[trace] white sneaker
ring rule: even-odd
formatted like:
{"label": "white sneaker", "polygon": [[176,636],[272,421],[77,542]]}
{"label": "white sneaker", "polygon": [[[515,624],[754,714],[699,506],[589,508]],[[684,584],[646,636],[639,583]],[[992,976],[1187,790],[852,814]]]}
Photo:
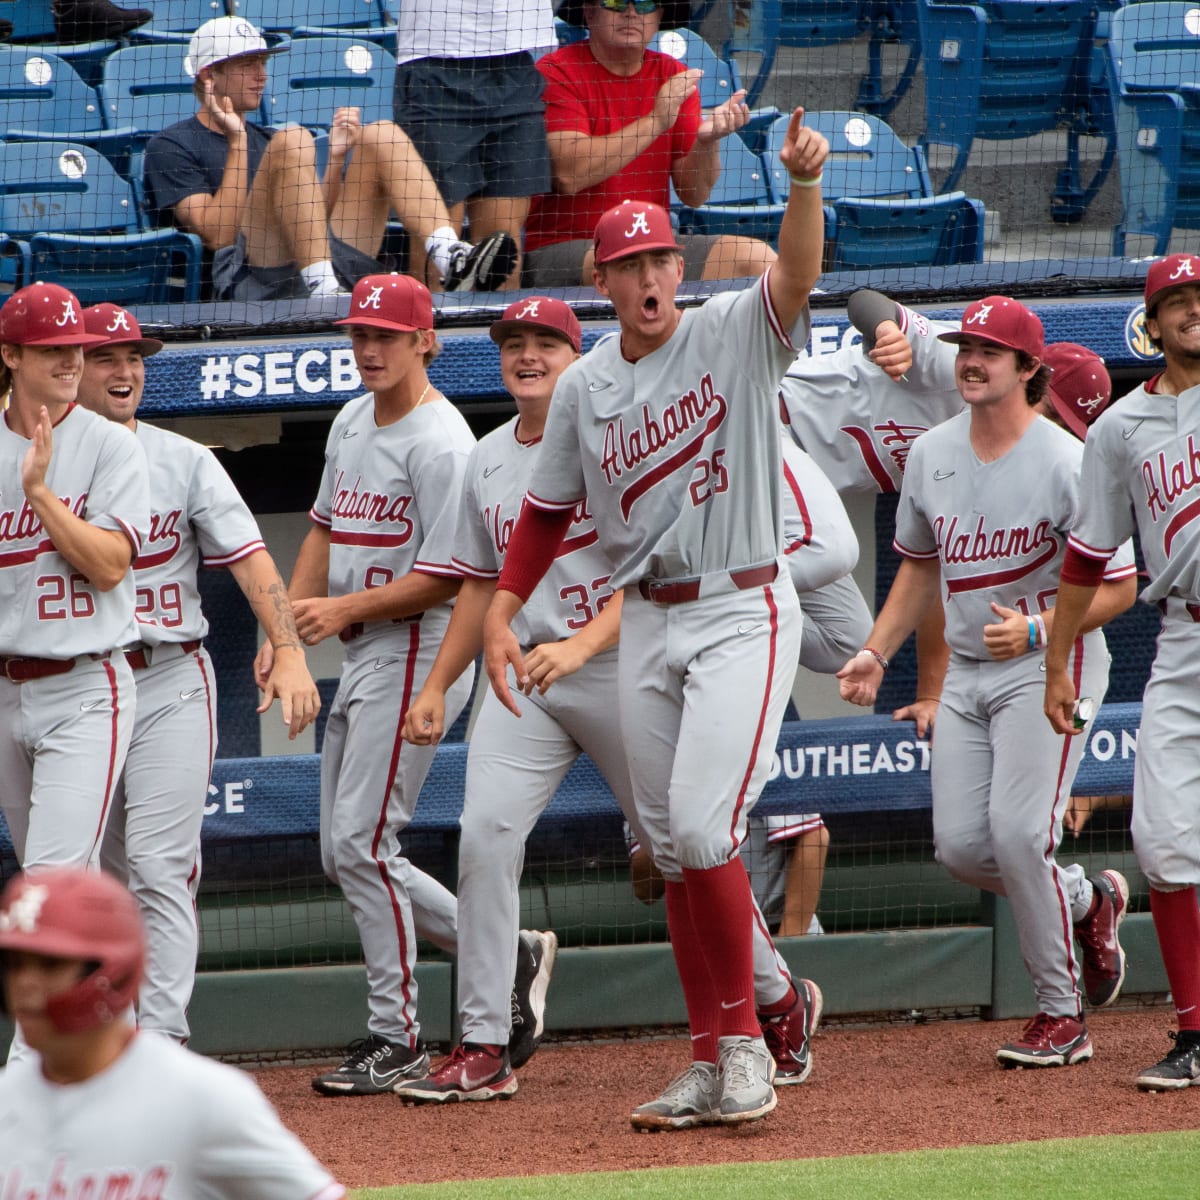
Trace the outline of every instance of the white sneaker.
{"label": "white sneaker", "polygon": [[777,1099],[774,1087],[775,1062],[762,1037],[732,1036],[718,1039],[718,1071],[720,1086],[720,1099],[716,1119],[721,1123],[735,1123],[759,1119],[776,1108]]}
{"label": "white sneaker", "polygon": [[672,1081],[656,1099],[633,1110],[630,1118],[633,1128],[642,1131],[674,1130],[714,1123],[720,1119],[716,1108],[720,1099],[717,1067],[711,1063],[694,1062]]}

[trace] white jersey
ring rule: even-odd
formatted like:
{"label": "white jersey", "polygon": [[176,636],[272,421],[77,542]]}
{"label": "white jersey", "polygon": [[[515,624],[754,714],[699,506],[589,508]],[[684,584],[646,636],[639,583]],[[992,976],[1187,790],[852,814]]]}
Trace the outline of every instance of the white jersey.
{"label": "white jersey", "polygon": [[665,344],[633,364],[622,358],[619,334],[606,337],[560,376],[548,417],[535,485],[528,502],[553,512],[571,508],[587,496],[602,546],[613,563],[612,585],[622,587],[643,578],[688,578],[765,563],[781,554],[781,470],[763,468],[781,460],[777,396],[779,381],[796,351],[788,332],[806,335],[808,310],[804,309],[795,332],[783,329],[770,301],[769,273],[745,291],[720,294],[682,313],[677,329]]}
{"label": "white jersey", "polygon": [[80,1084],[58,1085],[45,1080],[37,1055],[22,1057],[0,1074],[0,1197],[27,1200],[73,1200],[84,1197],[140,1197],[173,1200],[337,1200],[346,1193],[283,1123],[251,1078],[238,1069],[202,1058],[159,1034],[140,1033],[111,1067]]}
{"label": "white jersey", "polygon": [[908,454],[916,437],[964,409],[954,378],[955,346],[937,340],[938,333],[958,330],[958,323],[931,322],[921,314],[897,305],[898,318],[912,348],[913,362],[904,381],[896,382],[867,358],[860,345],[819,356],[800,355],[789,368],[780,388],[781,406],[798,442],[816,461],[838,491],[898,492]]}
{"label": "white jersey", "polygon": [[[452,565],[455,526],[467,459],[475,440],[462,414],[445,398],[417,406],[402,419],[384,427],[376,426],[373,396],[369,392],[348,403],[335,418],[327,440],[324,472],[310,518],[330,531],[328,594],[333,597],[388,584],[414,571],[432,575],[457,577],[459,573]],[[368,622],[364,635],[368,642],[397,628],[392,621]],[[436,606],[448,620],[450,604]]]}
{"label": "white jersey", "polygon": [[151,513],[149,533],[133,566],[140,640],[150,645],[204,638],[209,628],[201,608],[197,579],[197,567],[225,567],[265,548],[257,523],[223,467],[209,449],[183,436],[139,422],[135,431],[146,455],[149,470]]}
{"label": "white jersey", "polygon": [[786,434],[782,437],[784,485],[783,494],[784,553],[795,590],[801,594],[818,589],[848,574],[858,564],[859,544],[841,497],[813,459]]}
{"label": "white jersey", "polygon": [[[117,586],[105,593],[94,587],[55,550],[23,493],[22,462],[32,442],[12,432],[6,419],[0,421],[0,654],[64,659],[90,653],[102,653],[137,640],[132,573],[128,571]],[[47,485],[73,513],[98,528],[123,532],[137,555],[150,527],[146,458],[132,432],[74,404],[54,427],[52,455],[46,477]]]}
{"label": "white jersey", "polygon": [[[1080,515],[1079,476],[1084,445],[1044,417],[1035,418],[1017,445],[992,463],[978,460],[970,443],[970,412],[964,412],[923,435],[913,448],[903,482],[896,520],[895,549],[906,557],[940,560],[947,642],[953,651],[970,659],[991,660],[983,641],[984,626],[997,623],[990,602],[1031,615],[1054,606],[1067,536]],[[1104,579],[1117,580],[1136,574],[1132,546],[1127,541],[1109,563]]]}
{"label": "white jersey", "polygon": [[[453,562],[462,575],[483,579],[498,579],[525,495],[535,471],[541,439],[523,443],[516,438],[517,417],[485,436],[475,447],[468,461]],[[581,630],[613,596],[609,581],[612,566],[599,548],[597,534],[585,501],[575,507],[574,519],[558,551],[556,559],[512,623],[519,644],[526,646],[563,639]]]}
{"label": "white jersey", "polygon": [[1186,390],[1178,397],[1154,391],[1157,377],[1111,406],[1089,430],[1083,460],[1080,513],[1070,535],[1071,547],[1090,558],[1106,560],[1136,526],[1150,582],[1140,597],[1151,604],[1172,595],[1190,602],[1200,601],[1200,386]]}
{"label": "white jersey", "polygon": [[407,0],[398,6],[397,21],[398,62],[402,63],[418,57],[432,57],[465,59],[555,48],[557,41],[553,21],[554,15],[551,0],[516,0],[499,7],[490,0],[439,0],[435,5],[426,0]]}

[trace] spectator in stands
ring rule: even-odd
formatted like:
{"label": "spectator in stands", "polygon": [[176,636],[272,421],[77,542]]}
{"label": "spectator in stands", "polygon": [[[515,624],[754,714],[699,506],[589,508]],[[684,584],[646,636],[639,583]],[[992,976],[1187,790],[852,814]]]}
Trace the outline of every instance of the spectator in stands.
{"label": "spectator in stands", "polygon": [[[463,228],[464,211],[472,236],[479,238],[504,230],[520,245],[531,197],[550,190],[550,169],[542,100],[543,82],[534,57],[556,45],[551,0],[519,0],[505,5],[499,20],[491,0],[464,0],[456,5],[456,21],[447,21],[443,6],[433,0],[405,0],[398,13],[398,64],[395,78],[394,116],[424,159],[459,231]],[[421,277],[422,252],[414,246],[413,273]],[[514,287],[521,277],[519,260],[504,287]]]}
{"label": "spectator in stands", "polygon": [[257,300],[339,294],[361,277],[382,269],[376,260],[390,211],[395,210],[412,236],[423,241],[446,290],[490,290],[509,276],[517,249],[508,234],[498,232],[473,248],[458,239],[437,189],[407,136],[390,121],[362,125],[358,108],[339,108],[331,118],[328,162],[323,182],[317,179],[314,139],[305,128],[294,126],[272,132],[247,119],[260,105],[267,80],[267,56],[287,47],[271,47],[253,25],[241,18],[219,17],[202,24],[190,40],[189,57],[199,109],[195,116],[166,129],[151,139],[146,151],[145,176],[148,206],[162,219],[199,235],[214,255],[211,273],[215,299]]}
{"label": "spectator in stands", "polygon": [[[667,0],[584,0],[582,12],[590,37],[545,56],[537,64],[546,81],[545,103],[554,190],[534,199],[526,229],[525,284],[534,287],[590,285],[592,278],[592,238],[599,216],[624,199],[647,200],[669,209],[671,184],[682,202],[695,207],[707,201],[720,172],[719,140],[744,127],[750,116],[741,91],[706,116],[701,113],[697,84],[701,73],[647,47],[661,26],[684,23],[688,6]],[[764,241],[740,236],[682,236],[686,279],[710,279],[761,275],[777,256]]]}
{"label": "spectator in stands", "polygon": [[52,14],[57,42],[63,44],[73,44],[96,40],[121,38],[153,18],[153,12],[146,8],[124,8],[116,6],[109,0],[52,0]]}

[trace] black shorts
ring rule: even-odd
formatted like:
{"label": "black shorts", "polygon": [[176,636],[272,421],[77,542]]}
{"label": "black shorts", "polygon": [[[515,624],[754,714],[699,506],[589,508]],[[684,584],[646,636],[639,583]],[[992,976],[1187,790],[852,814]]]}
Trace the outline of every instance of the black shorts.
{"label": "black shorts", "polygon": [[[295,263],[272,267],[255,266],[246,261],[244,237],[241,233],[232,245],[219,248],[214,254],[212,266],[213,300],[256,301],[307,298],[310,290]],[[350,291],[359,278],[386,270],[380,262],[329,233],[330,257],[334,271],[342,287]]]}
{"label": "black shorts", "polygon": [[543,80],[528,52],[471,59],[422,58],[398,65],[395,78],[394,120],[407,132],[427,165],[447,205],[454,205],[473,197],[528,197],[550,191],[550,166],[542,104]]}

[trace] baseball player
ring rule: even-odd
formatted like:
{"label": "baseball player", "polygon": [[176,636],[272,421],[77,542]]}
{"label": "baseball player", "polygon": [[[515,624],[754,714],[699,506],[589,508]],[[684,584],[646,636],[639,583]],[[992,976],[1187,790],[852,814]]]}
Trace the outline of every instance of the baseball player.
{"label": "baseball player", "polygon": [[208,631],[197,586],[198,566],[228,566],[250,603],[274,649],[274,670],[264,683],[263,713],[277,695],[292,738],[315,718],[320,700],[307,666],[284,586],[249,510],[212,452],[194,441],[136,420],[145,380],[144,359],[163,348],[160,340],[144,337],[133,313],[107,302],[82,313],[85,330],[100,339],[86,349],[78,396],[80,405],[133,431],[144,450],[150,471],[151,524],[147,541],[133,564],[140,640],[124,652],[135,673],[138,702],[132,740],[101,850],[101,865],[129,885],[141,908],[146,926],[148,967],[138,1001],[139,1025],[186,1042],[190,1032],[185,1012],[192,992],[199,938],[194,903],[199,884],[201,824],[216,745],[215,676],[203,640]]}
{"label": "baseball player", "polygon": [[248,1075],[238,1069],[196,1056],[166,1037],[134,1029],[125,1016],[137,995],[146,957],[138,904],[119,882],[107,875],[69,866],[30,871],[11,880],[0,897],[0,984],[4,1006],[39,1056],[28,1056],[0,1074],[0,1195],[7,1197],[160,1197],[164,1200],[194,1200],[199,1196],[243,1200],[337,1200],[346,1193],[287,1128]]}
{"label": "baseball player", "polygon": [[[430,1062],[420,1040],[414,967],[418,934],[453,953],[457,910],[453,895],[403,857],[400,842],[433,759],[434,748],[405,745],[400,737],[404,714],[424,682],[446,628],[460,579],[451,562],[457,499],[474,439],[463,416],[430,383],[425,370],[437,350],[430,291],[407,275],[370,275],[357,282],[344,321],[366,393],[344,405],[329,430],[321,486],[310,513],[313,524],[300,549],[289,589],[300,636],[310,646],[337,635],[345,645],[346,660],[326,726],[321,765],[320,838],[324,870],[342,890],[352,910],[363,945],[369,990],[368,1038],[354,1045],[339,1068],[313,1079],[314,1089],[328,1095],[389,1093],[401,1078],[424,1078]],[[447,723],[454,720],[469,698],[474,670],[466,670],[447,688]],[[260,667],[270,667],[269,642],[260,656]]]}
{"label": "baseball player", "polygon": [[629,200],[606,212],[596,227],[594,283],[615,308],[620,328],[562,374],[546,425],[542,450],[485,624],[485,660],[493,687],[506,706],[519,713],[505,677],[511,663],[523,688],[531,681],[510,622],[550,565],[581,499],[587,499],[601,546],[613,565],[610,587],[623,589],[618,676],[620,718],[640,823],[667,882],[668,923],[689,1017],[693,1063],[656,1099],[633,1110],[636,1129],[757,1120],[775,1108],[774,1063],[755,1015],[751,891],[738,851],[748,815],[766,777],[800,647],[800,608],[790,581],[781,586],[781,475],[760,465],[780,460],[777,385],[795,352],[792,336],[807,333],[807,297],[819,273],[823,232],[819,180],[828,147],[795,110],[779,159],[795,179],[781,227],[779,260],[757,284],[682,313],[674,305],[683,262],[665,210]]}
{"label": "baseball player", "polygon": [[[901,490],[894,547],[905,558],[866,645],[840,672],[842,697],[859,704],[872,704],[889,657],[913,628],[921,612],[943,594],[951,658],[940,703],[931,769],[936,855],[957,879],[1010,898],[1025,962],[1033,978],[1039,1011],[1019,1036],[996,1052],[1001,1065],[1039,1067],[1076,1064],[1091,1057],[1094,1049],[1083,1018],[1071,932],[1073,922],[1085,928],[1085,943],[1104,943],[1111,976],[1096,1003],[1112,1002],[1124,973],[1117,932],[1127,901],[1127,885],[1115,870],[1087,880],[1078,866],[1062,868],[1055,861],[1064,811],[1083,743],[1049,734],[1039,716],[1045,631],[1054,626],[1054,596],[1067,533],[1077,516],[1081,444],[1034,411],[1051,374],[1042,365],[1044,340],[1041,322],[1024,304],[993,295],[966,306],[960,331],[940,335],[958,348],[955,377],[968,410],[925,433],[911,448]],[[1132,548],[1126,544],[1114,559],[1071,655],[1074,677],[1098,705],[1107,685],[1108,656],[1100,626],[1132,603],[1136,593]]]}
{"label": "baseball player", "polygon": [[38,283],[13,293],[0,309],[0,395],[11,387],[8,407],[0,426],[0,800],[20,863],[26,867],[95,861],[130,738],[134,712],[134,674],[116,648],[138,639],[130,565],[150,531],[146,457],[133,434],[75,405],[85,347],[99,340],[84,329],[77,297],[59,285]]}
{"label": "baseball player", "polygon": [[1200,1079],[1200,916],[1195,888],[1200,882],[1200,857],[1195,810],[1198,779],[1195,740],[1200,718],[1193,656],[1200,647],[1200,525],[1197,521],[1200,456],[1196,446],[1200,400],[1200,255],[1177,254],[1155,261],[1147,272],[1145,288],[1146,331],[1165,356],[1165,369],[1115,404],[1091,429],[1084,451],[1079,508],[1070,535],[1046,659],[1045,711],[1056,734],[1073,734],[1073,701],[1091,693],[1069,672],[1076,631],[1087,624],[1111,554],[1137,529],[1150,581],[1141,598],[1162,608],[1164,616],[1151,676],[1144,695],[1135,771],[1132,834],[1138,861],[1150,884],[1151,911],[1180,1027],[1165,1058],[1138,1074],[1135,1086],[1146,1091],[1181,1089]]}

